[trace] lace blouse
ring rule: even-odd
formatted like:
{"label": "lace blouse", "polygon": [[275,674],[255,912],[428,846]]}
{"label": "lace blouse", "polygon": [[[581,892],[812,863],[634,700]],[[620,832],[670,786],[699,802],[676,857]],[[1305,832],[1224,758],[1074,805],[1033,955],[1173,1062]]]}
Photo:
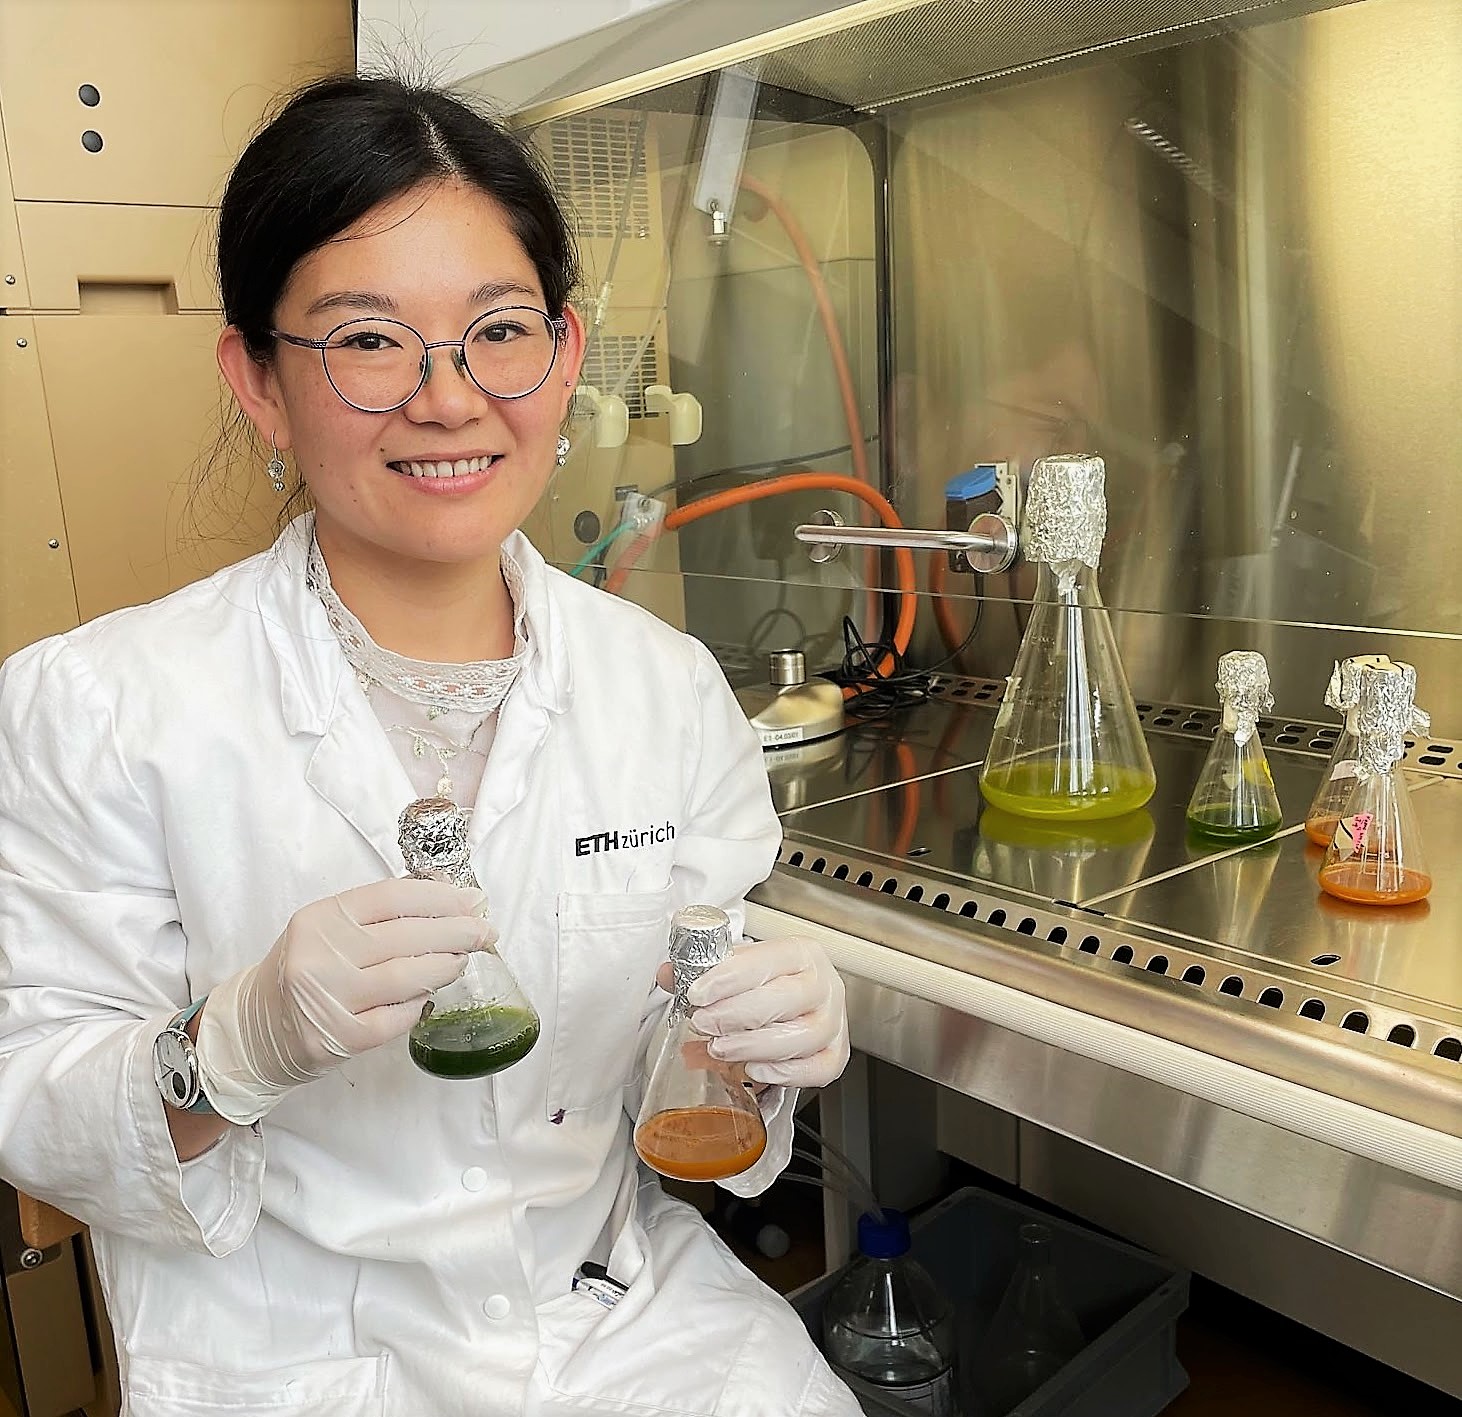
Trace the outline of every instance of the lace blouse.
{"label": "lace blouse", "polygon": [[323,555],[312,540],[307,566],[306,582],[320,600],[330,624],[376,716],[401,761],[417,796],[443,796],[468,809],[475,800],[495,731],[497,712],[519,675],[528,651],[522,571],[505,551],[502,560],[503,575],[514,605],[515,652],[510,658],[456,664],[419,661],[381,648],[334,591]]}

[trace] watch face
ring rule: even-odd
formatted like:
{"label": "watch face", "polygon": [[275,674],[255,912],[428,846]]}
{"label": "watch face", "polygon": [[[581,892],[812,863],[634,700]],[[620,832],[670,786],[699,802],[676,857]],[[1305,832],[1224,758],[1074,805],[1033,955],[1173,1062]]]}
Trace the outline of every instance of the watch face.
{"label": "watch face", "polygon": [[194,1074],[193,1057],[185,1041],[175,1032],[167,1031],[158,1036],[155,1048],[155,1074],[160,1093],[177,1108],[187,1107],[193,1100],[194,1089],[193,1082]]}

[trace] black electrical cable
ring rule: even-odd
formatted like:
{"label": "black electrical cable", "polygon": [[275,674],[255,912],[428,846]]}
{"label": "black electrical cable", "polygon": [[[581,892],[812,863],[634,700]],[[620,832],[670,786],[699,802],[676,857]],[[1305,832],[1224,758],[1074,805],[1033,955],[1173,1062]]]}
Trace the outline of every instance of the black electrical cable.
{"label": "black electrical cable", "polygon": [[[844,688],[854,688],[857,692],[845,703],[845,712],[854,717],[881,717],[928,700],[933,681],[938,672],[956,660],[972,642],[982,620],[983,600],[976,597],[976,610],[969,630],[960,645],[944,658],[929,666],[913,669],[886,634],[873,642],[865,641],[850,617],[843,618],[844,659],[838,668],[824,673],[824,677]],[[880,673],[877,667],[886,656],[893,660],[890,672]]]}

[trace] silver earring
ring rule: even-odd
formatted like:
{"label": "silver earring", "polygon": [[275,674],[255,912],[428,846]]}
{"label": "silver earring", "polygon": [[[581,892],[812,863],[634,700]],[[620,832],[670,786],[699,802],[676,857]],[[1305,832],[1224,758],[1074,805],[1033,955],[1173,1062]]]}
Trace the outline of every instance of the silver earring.
{"label": "silver earring", "polygon": [[557,441],[556,450],[556,465],[562,468],[566,463],[571,446],[568,436],[560,435]]}
{"label": "silver earring", "polygon": [[285,478],[286,466],[278,451],[274,435],[270,435],[272,457],[266,466],[266,472],[271,482],[273,490],[278,494],[283,494],[286,489]]}

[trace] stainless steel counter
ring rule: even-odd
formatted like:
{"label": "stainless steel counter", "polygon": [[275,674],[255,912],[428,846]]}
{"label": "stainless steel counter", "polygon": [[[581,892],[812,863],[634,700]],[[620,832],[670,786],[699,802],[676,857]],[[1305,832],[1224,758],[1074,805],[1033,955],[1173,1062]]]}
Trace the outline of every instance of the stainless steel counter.
{"label": "stainless steel counter", "polygon": [[[1368,909],[1323,899],[1314,881],[1320,858],[1300,827],[1334,732],[1273,720],[1265,728],[1286,825],[1270,842],[1227,851],[1188,837],[1183,810],[1207,749],[1213,718],[1171,706],[1143,706],[1160,787],[1147,809],[1126,819],[1065,831],[984,808],[978,789],[978,761],[988,743],[998,686],[975,699],[976,687],[921,706],[899,724],[856,728],[813,780],[781,779],[786,838],[775,874],[753,894],[754,921],[790,916],[822,932],[850,981],[850,1020],[858,1048],[1189,1187],[1454,1302],[1462,1295],[1462,879],[1447,870],[1447,847],[1462,828],[1462,788],[1453,744],[1415,743],[1410,753],[1415,804],[1436,880],[1428,902],[1400,909]],[[1404,1364],[1441,1384],[1462,1384],[1458,1359],[1428,1370],[1411,1355]]]}

